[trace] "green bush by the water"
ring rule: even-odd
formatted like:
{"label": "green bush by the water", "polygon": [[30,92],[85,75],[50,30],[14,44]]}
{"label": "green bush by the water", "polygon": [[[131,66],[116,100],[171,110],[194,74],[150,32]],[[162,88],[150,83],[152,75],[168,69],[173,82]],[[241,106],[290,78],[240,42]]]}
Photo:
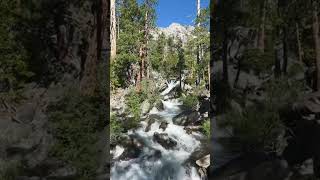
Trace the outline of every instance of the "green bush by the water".
{"label": "green bush by the water", "polygon": [[110,118],[110,141],[111,139],[110,143],[111,145],[115,144],[120,140],[123,129],[123,127],[122,122],[121,122],[116,119],[116,115],[112,114]]}
{"label": "green bush by the water", "polygon": [[211,133],[210,128],[210,119],[209,119],[205,120],[205,121],[202,125],[202,130],[203,128],[205,134],[209,139],[210,137],[210,131]]}
{"label": "green bush by the water", "polygon": [[191,95],[186,95],[186,96],[181,98],[182,101],[184,106],[186,106],[188,108],[196,110],[195,109],[197,108],[197,104],[199,103],[198,97],[194,95],[190,94]]}

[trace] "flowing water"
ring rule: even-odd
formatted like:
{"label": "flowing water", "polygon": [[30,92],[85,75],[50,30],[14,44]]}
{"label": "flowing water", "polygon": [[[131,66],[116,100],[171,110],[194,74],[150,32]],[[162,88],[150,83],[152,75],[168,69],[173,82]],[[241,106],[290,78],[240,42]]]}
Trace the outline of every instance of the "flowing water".
{"label": "flowing water", "polygon": [[[161,119],[166,121],[168,125],[164,132],[163,129],[159,129],[160,122],[157,121],[151,125],[150,131],[144,132],[148,122],[142,121],[141,124],[143,126],[133,131],[129,131],[127,135],[133,135],[143,140],[144,144],[142,152],[138,158],[132,159],[126,161],[116,160],[111,169],[111,179],[114,180],[200,180],[200,178],[195,167],[184,165],[186,161],[195,150],[200,147],[200,139],[203,135],[195,132],[189,136],[184,129],[184,126],[173,125],[172,118],[181,112],[180,108],[181,104],[178,100],[173,99],[173,100],[162,101],[164,106],[164,111],[158,111],[155,109],[151,110],[150,114],[158,115]],[[153,136],[155,132],[162,133],[167,133],[169,137],[176,141],[177,145],[172,149],[167,149],[155,141],[154,142]],[[125,148],[118,145],[113,151],[114,157],[119,157]],[[153,158],[156,151],[161,151],[161,156],[157,158]],[[168,89],[173,87],[173,82],[165,91],[169,91]]]}

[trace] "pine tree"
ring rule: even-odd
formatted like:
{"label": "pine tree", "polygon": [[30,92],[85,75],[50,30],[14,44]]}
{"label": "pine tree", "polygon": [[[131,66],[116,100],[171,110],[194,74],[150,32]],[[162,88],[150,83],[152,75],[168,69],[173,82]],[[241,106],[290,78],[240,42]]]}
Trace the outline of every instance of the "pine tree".
{"label": "pine tree", "polygon": [[313,12],[312,11],[313,16],[312,27],[313,31],[313,35],[315,51],[316,66],[317,78],[316,76],[317,81],[316,82],[317,86],[317,90],[320,90],[320,39],[319,35],[320,31],[319,32],[319,27],[318,8],[318,4],[316,0],[312,0]]}

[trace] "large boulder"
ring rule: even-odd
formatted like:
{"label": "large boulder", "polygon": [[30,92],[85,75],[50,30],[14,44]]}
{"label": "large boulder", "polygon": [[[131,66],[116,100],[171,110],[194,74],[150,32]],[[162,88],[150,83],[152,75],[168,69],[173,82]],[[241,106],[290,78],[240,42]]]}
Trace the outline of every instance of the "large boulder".
{"label": "large boulder", "polygon": [[320,176],[320,144],[318,143],[320,136],[320,125],[319,121],[320,113],[320,91],[312,93],[306,95],[296,102],[291,109],[288,108],[281,111],[281,117],[285,120],[286,126],[290,129],[289,133],[295,135],[287,140],[288,144],[285,149],[282,155],[286,159],[290,166],[294,166],[298,165],[302,163],[306,160],[312,158],[314,166],[313,165],[315,175],[319,178]]}
{"label": "large boulder", "polygon": [[172,149],[176,147],[177,143],[176,141],[169,137],[167,133],[161,133],[155,132],[153,138],[155,139],[153,140],[157,142],[165,148],[168,149]]}
{"label": "large boulder", "polygon": [[312,115],[320,116],[320,91],[319,91],[312,93],[308,94],[303,97],[297,102],[293,105],[294,110],[298,112],[299,113],[304,116],[308,116],[314,114]]}
{"label": "large boulder", "polygon": [[229,173],[223,173],[218,176],[213,175],[214,179],[221,180],[229,179],[236,180],[272,180],[284,180],[288,177],[290,172],[288,168],[288,166],[286,162],[282,160],[269,160],[258,163],[254,166],[248,167],[246,167],[249,164],[242,164],[245,168],[246,169],[243,168],[236,170],[238,168],[230,166],[230,168],[234,168],[236,169],[231,169],[225,170]]}
{"label": "large boulder", "polygon": [[177,125],[186,126],[195,124],[198,120],[199,122],[200,117],[199,113],[196,111],[188,110],[186,110],[184,111],[173,118],[173,123]]}

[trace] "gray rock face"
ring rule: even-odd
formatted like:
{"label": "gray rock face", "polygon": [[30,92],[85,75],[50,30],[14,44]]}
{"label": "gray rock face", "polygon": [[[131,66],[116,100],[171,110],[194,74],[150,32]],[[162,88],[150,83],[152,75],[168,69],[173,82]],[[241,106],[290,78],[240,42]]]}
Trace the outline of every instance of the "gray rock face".
{"label": "gray rock face", "polygon": [[192,26],[184,26],[180,24],[176,23],[172,23],[169,27],[164,28],[160,28],[153,32],[152,33],[154,38],[157,39],[160,34],[163,33],[167,37],[177,37],[181,39],[183,43],[187,42],[188,38],[190,37],[191,33],[194,29],[194,27]]}
{"label": "gray rock face", "polygon": [[168,149],[173,149],[177,144],[177,142],[171,138],[169,137],[167,133],[159,133],[155,132],[153,137],[156,142],[157,142],[165,148]]}

